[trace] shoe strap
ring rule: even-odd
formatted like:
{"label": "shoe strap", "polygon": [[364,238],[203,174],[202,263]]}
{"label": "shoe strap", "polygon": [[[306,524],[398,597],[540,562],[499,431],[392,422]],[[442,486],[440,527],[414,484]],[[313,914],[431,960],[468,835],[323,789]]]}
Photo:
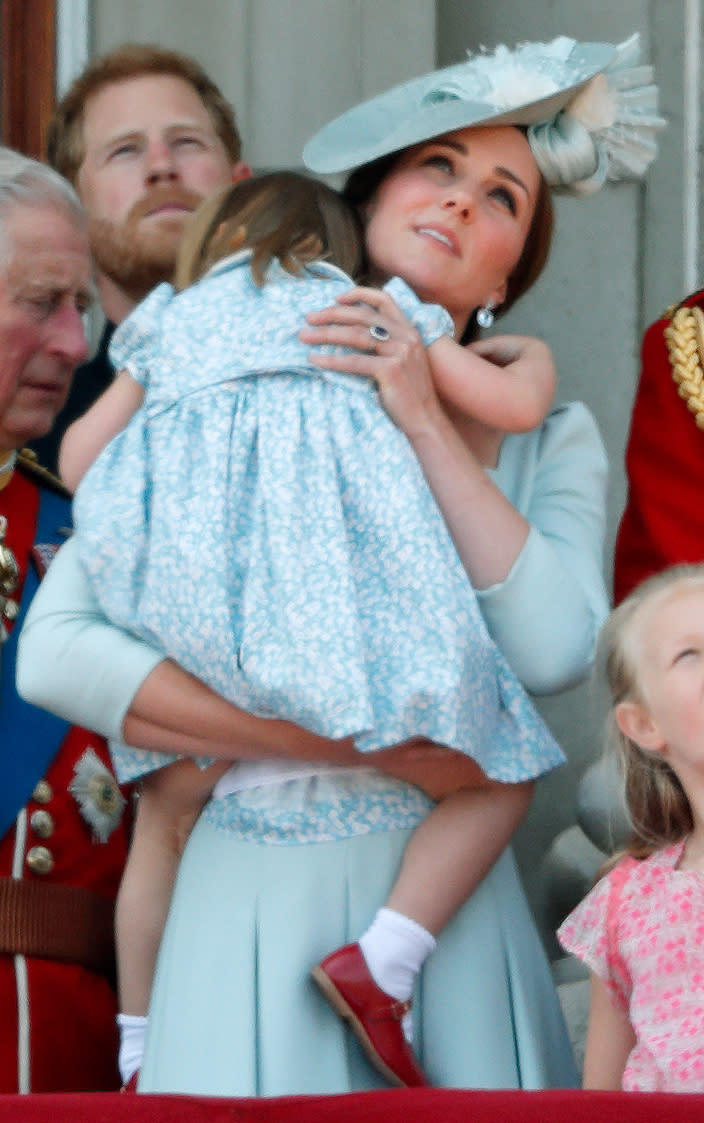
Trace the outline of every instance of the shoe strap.
{"label": "shoe strap", "polygon": [[392,1000],[367,1010],[367,1016],[376,1020],[385,1020],[389,1018],[400,1021],[409,1013],[412,1008],[412,1000]]}

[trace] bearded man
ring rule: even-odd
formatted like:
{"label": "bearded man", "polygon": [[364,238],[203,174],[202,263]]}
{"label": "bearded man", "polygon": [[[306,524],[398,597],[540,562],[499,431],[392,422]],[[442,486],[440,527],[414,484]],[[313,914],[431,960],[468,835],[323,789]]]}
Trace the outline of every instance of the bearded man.
{"label": "bearded man", "polygon": [[126,44],[93,61],[71,86],[54,113],[48,133],[48,161],[74,185],[88,214],[90,244],[97,266],[97,283],[106,323],[96,356],[77,371],[71,395],[50,435],[32,445],[43,465],[56,471],[58,447],[65,428],[91,405],[114,377],[106,352],[115,327],[158,282],[170,279],[185,221],[203,198],[216,189],[251,173],[240,157],[241,144],[232,109],[213,82],[192,58],[153,45]]}

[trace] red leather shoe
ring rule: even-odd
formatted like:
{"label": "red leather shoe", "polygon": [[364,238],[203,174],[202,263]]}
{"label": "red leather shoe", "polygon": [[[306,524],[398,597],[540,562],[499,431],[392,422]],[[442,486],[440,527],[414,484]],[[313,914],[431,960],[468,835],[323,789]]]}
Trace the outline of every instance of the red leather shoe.
{"label": "red leather shoe", "polygon": [[137,1093],[137,1084],[139,1076],[139,1069],[132,1074],[132,1075],[128,1081],[120,1088],[120,1093]]}
{"label": "red leather shoe", "polygon": [[312,977],[333,1009],[347,1022],[373,1065],[388,1081],[397,1086],[430,1086],[419,1065],[403,1033],[401,1020],[411,1007],[411,1001],[396,1001],[376,985],[370,974],[359,945],[355,943],[336,950],[311,971]]}

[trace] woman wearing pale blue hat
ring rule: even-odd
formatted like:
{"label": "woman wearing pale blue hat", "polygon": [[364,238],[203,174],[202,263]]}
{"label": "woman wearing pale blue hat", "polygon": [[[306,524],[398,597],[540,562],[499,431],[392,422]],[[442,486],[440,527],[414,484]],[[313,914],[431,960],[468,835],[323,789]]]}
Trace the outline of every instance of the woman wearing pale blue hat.
{"label": "woman wearing pale blue hat", "polygon": [[[79,707],[81,721],[148,748],[254,760],[283,755],[307,761],[286,771],[265,759],[249,768],[248,784],[209,803],[186,848],[159,961],[141,1089],[231,1095],[337,1092],[383,1084],[309,980],[310,969],[327,953],[365,935],[363,948],[372,946],[375,912],[388,896],[406,841],[431,806],[414,787],[366,768],[350,770],[351,752],[292,727],[244,715],[125,634],[116,637],[98,617],[72,552],[64,550],[35,608],[23,650],[23,686],[49,708]],[[560,40],[480,56],[376,98],[329,125],[305,149],[312,170],[331,172],[358,167],[348,186],[365,219],[371,272],[395,273],[398,255],[417,260],[411,283],[421,297],[444,305],[469,338],[481,321],[509,306],[534,281],[546,259],[551,222],[547,185],[588,193],[609,178],[641,173],[654,155],[655,93],[646,71],[627,69],[637,46],[631,41],[622,48]],[[458,426],[440,388],[433,385],[412,329],[387,295],[365,289],[365,306],[348,300],[313,320],[305,339],[358,346],[360,355],[339,368],[376,379],[384,403],[414,447],[478,596],[490,631],[527,688],[553,694],[586,675],[607,603],[601,572],[606,460],[593,420],[579,403],[554,410],[536,432],[504,438],[480,423]],[[509,850],[504,851],[444,931],[416,989],[414,1048],[432,1084],[463,1087],[542,1087],[575,1084],[576,1074],[544,955],[521,891]],[[355,976],[332,980],[349,1009],[360,994],[384,994],[383,1033],[393,1032],[406,1003],[369,956]],[[436,751],[420,748],[406,759],[408,778],[431,793],[451,789]],[[498,824],[488,801],[483,815],[499,856],[525,807]],[[90,666],[92,692],[77,703],[70,681]]]}

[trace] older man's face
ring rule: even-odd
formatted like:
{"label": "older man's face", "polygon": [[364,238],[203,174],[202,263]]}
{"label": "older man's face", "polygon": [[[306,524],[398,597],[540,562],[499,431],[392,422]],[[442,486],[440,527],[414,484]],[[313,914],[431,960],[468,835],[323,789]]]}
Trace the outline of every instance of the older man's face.
{"label": "older man's face", "polygon": [[185,221],[204,196],[250,171],[243,163],[233,163],[215,130],[211,117],[194,88],[182,78],[168,75],[142,75],[104,86],[86,103],[83,121],[84,159],[75,183],[90,219],[91,243],[100,271],[138,299],[156,283],[171,276]]}
{"label": "older man's face", "polygon": [[59,207],[21,204],[12,208],[6,221],[4,236],[9,258],[0,273],[0,455],[48,433],[68,394],[74,368],[85,359],[88,351],[81,315],[91,303],[92,289],[91,269],[87,237],[67,211]]}

